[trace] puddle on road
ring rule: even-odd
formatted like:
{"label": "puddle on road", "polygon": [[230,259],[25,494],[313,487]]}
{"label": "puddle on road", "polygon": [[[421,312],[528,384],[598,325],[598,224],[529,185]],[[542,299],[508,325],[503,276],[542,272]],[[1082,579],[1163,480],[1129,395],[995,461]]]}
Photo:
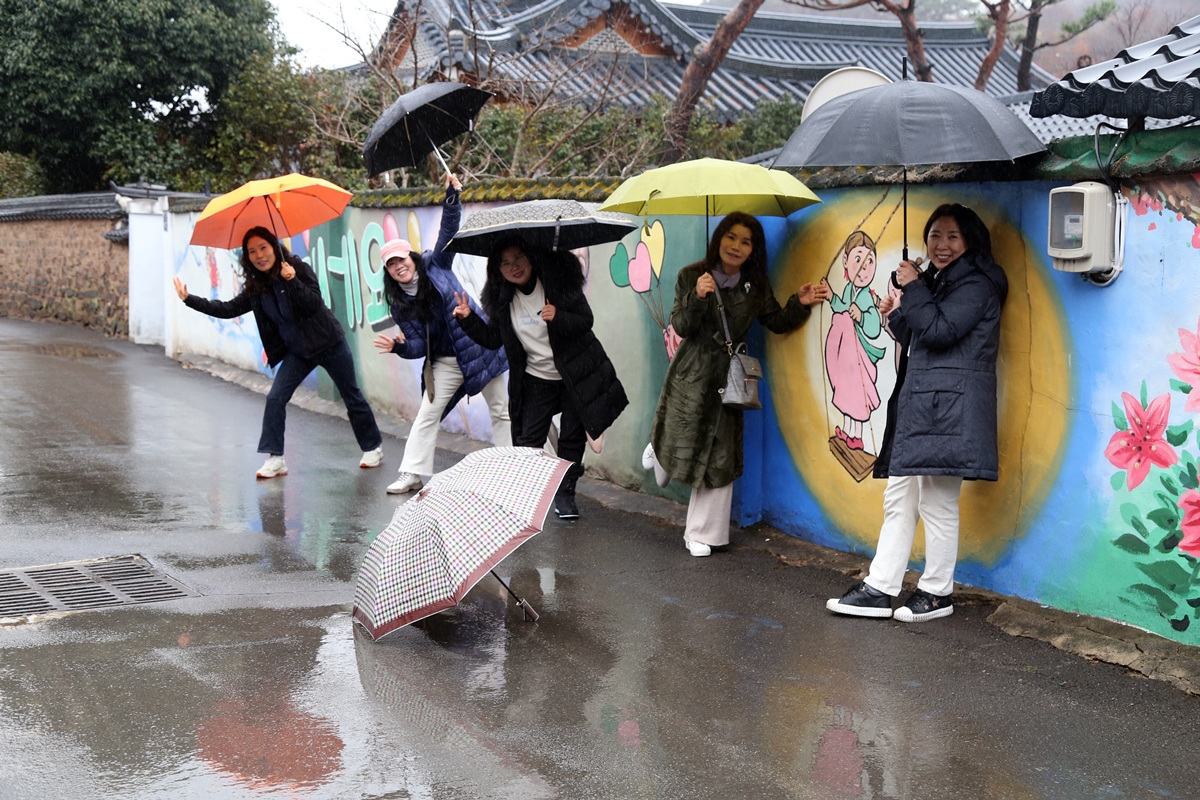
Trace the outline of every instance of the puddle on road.
{"label": "puddle on road", "polygon": [[83,344],[69,343],[47,343],[37,344],[0,345],[0,350],[26,352],[75,360],[92,359],[113,359],[124,358],[123,354],[107,348]]}

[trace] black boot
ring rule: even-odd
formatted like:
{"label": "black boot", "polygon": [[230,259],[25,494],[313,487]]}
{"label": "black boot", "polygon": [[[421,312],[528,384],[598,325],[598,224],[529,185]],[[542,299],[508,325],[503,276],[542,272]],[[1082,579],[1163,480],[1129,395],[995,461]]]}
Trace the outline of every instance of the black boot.
{"label": "black boot", "polygon": [[555,511],[558,517],[565,520],[573,520],[580,517],[575,498],[575,489],[578,478],[583,472],[582,464],[574,464],[568,470],[562,481],[554,499]]}

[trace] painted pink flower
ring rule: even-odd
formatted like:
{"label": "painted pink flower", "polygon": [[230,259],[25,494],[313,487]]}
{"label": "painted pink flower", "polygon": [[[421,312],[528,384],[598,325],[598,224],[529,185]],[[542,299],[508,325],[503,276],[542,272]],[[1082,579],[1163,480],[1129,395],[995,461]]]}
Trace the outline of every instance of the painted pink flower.
{"label": "painted pink flower", "polygon": [[1183,352],[1168,355],[1167,360],[1174,374],[1183,382],[1195,388],[1189,393],[1185,405],[1185,411],[1190,412],[1200,411],[1200,321],[1198,321],[1196,333],[1180,328],[1178,333]]}
{"label": "painted pink flower", "polygon": [[1180,525],[1184,537],[1178,546],[1183,551],[1200,558],[1200,491],[1192,489],[1184,493],[1179,502],[1179,506],[1184,512]]}
{"label": "painted pink flower", "polygon": [[1112,437],[1105,451],[1105,456],[1114,466],[1127,471],[1127,484],[1129,489],[1136,488],[1147,477],[1152,464],[1162,468],[1171,466],[1178,462],[1178,456],[1174,449],[1163,437],[1167,428],[1170,406],[1170,394],[1164,394],[1154,399],[1147,409],[1143,409],[1137,399],[1127,393],[1122,394],[1129,429],[1116,432]]}

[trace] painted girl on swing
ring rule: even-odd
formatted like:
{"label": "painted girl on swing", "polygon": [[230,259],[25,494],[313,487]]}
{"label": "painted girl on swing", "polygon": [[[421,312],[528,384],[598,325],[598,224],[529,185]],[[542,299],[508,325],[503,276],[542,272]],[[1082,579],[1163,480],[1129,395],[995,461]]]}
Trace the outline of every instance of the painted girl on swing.
{"label": "painted girl on swing", "polygon": [[859,229],[848,236],[843,249],[842,262],[846,285],[840,296],[834,294],[829,301],[833,315],[825,347],[826,370],[833,390],[832,405],[843,414],[843,424],[835,428],[835,434],[851,450],[864,450],[863,428],[874,410],[881,405],[876,385],[877,371],[876,364],[887,351],[871,343],[881,335],[882,322],[874,292],[869,288],[876,271],[876,245],[870,237]]}

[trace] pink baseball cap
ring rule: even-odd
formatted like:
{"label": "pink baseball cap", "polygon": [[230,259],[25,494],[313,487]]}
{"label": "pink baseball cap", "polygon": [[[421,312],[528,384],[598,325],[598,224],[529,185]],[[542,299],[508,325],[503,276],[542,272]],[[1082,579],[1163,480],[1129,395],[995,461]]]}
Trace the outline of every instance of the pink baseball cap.
{"label": "pink baseball cap", "polygon": [[384,265],[393,257],[403,258],[407,257],[412,251],[412,246],[409,241],[402,239],[395,239],[385,242],[381,249],[381,257]]}

